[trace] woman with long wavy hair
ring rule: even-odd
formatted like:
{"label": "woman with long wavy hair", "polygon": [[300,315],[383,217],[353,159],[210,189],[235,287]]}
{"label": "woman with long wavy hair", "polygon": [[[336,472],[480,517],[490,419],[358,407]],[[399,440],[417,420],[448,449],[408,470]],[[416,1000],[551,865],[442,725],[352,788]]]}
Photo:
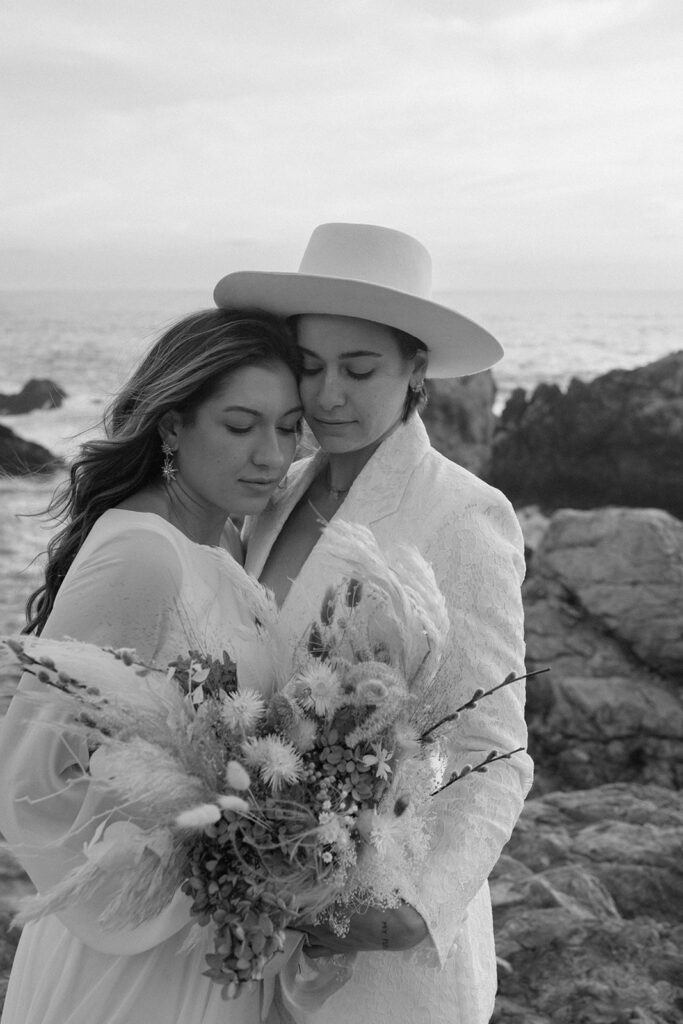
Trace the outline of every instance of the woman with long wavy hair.
{"label": "woman with long wavy hair", "polygon": [[[244,594],[256,586],[243,570],[240,537],[229,519],[262,511],[294,457],[301,415],[298,348],[283,321],[268,315],[213,309],[184,318],[163,334],[115,398],[106,418],[106,437],[84,444],[51,508],[64,524],[50,544],[44,584],[29,598],[27,631],[58,639],[69,637],[103,646],[135,648],[140,659],[163,665],[195,648],[210,653],[226,651],[240,664],[240,646],[257,628],[246,616]],[[97,921],[104,904],[97,899],[24,926],[6,998],[2,1024],[226,1024],[260,1020],[259,989],[227,1006],[218,987],[204,976],[207,935],[187,949],[190,926],[189,900],[179,892],[155,919],[131,929],[104,930]],[[81,736],[70,732],[65,705],[27,675],[22,680],[0,732],[0,829],[40,892],[51,887],[81,861],[96,831],[121,816],[114,797],[101,782],[93,786],[97,757]]]}

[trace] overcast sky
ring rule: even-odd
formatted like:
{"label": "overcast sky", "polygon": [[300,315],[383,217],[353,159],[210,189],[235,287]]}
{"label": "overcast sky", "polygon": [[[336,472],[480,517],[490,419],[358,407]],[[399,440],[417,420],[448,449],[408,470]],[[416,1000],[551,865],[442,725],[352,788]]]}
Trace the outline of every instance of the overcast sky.
{"label": "overcast sky", "polygon": [[0,9],[0,101],[2,112],[0,243],[0,287],[209,287],[227,271],[249,268],[295,270],[313,226],[328,219],[373,222],[400,228],[419,237],[433,253],[436,289],[680,288],[683,277],[682,185],[683,0],[3,0]]}

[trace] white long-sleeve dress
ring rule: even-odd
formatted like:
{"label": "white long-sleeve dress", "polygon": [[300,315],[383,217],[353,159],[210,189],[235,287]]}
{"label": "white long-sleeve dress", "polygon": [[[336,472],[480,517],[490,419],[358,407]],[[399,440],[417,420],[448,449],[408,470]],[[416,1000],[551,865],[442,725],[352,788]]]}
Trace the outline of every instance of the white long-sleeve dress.
{"label": "white long-sleeve dress", "polygon": [[[95,902],[28,924],[23,930],[9,983],[2,1024],[240,1024],[256,1024],[261,1018],[263,986],[228,1003],[222,1000],[219,986],[202,976],[211,936],[205,928],[201,943],[189,952],[180,952],[191,925],[188,899],[181,892],[157,918],[133,930],[103,931],[96,922],[101,908]],[[98,519],[65,578],[43,635],[55,638],[72,637],[102,646],[135,647],[142,658],[163,665],[194,648],[219,656],[224,649],[240,662],[240,650],[254,636],[243,596],[253,584],[227,551],[195,544],[157,515],[112,509]],[[98,822],[111,806],[103,793],[88,783],[88,754],[83,741],[69,735],[59,697],[25,675],[4,721],[0,735],[0,829],[39,890],[47,887],[77,863]]]}
{"label": "white long-sleeve dress", "polygon": [[[531,759],[524,752],[452,786],[439,795],[438,834],[416,897],[411,891],[409,900],[423,916],[430,934],[418,947],[406,952],[364,952],[357,955],[351,979],[315,1011],[306,1009],[296,983],[288,988],[283,976],[284,996],[298,1024],[346,1024],[368,1020],[375,1024],[486,1024],[492,1013],[496,987],[496,967],[490,898],[487,878],[515,824],[532,779]],[[504,496],[432,449],[420,417],[414,416],[385,439],[362,470],[335,517],[368,526],[383,549],[397,543],[414,544],[431,564],[448,605],[450,632],[445,657],[451,673],[454,704],[468,699],[476,687],[492,688],[511,672],[523,673],[523,617],[520,588],[524,572],[522,537],[516,517]],[[507,751],[526,745],[523,683],[515,683],[460,717],[449,748],[450,768],[482,760],[490,750]],[[286,488],[263,514],[246,524],[247,570],[257,577],[285,520],[318,474],[326,456],[320,453],[291,467]],[[326,587],[339,576],[323,535],[302,567],[283,603],[280,622],[296,640],[319,613]]]}

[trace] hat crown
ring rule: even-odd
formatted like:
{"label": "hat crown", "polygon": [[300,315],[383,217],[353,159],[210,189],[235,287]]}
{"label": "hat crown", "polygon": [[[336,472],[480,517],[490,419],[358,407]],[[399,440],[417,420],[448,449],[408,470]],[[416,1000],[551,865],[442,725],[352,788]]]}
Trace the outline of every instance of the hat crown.
{"label": "hat crown", "polygon": [[426,249],[419,241],[400,231],[373,225],[341,223],[327,223],[319,226],[313,231],[299,268],[299,273],[315,276],[333,277],[362,282],[393,289],[427,299],[431,297],[431,257]]}

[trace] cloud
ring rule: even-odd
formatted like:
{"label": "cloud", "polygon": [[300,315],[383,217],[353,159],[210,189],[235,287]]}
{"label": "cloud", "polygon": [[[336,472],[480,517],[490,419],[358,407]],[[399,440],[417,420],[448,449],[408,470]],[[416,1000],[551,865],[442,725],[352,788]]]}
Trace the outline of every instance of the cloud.
{"label": "cloud", "polygon": [[[681,216],[678,186],[682,13],[678,0],[476,0],[349,0],[339,5],[310,0],[198,0],[190,7],[179,0],[57,5],[50,0],[25,0],[10,6],[0,49],[0,105],[11,136],[2,159],[5,197],[0,233],[13,252],[34,253],[37,268],[45,251],[68,254],[63,273],[73,274],[81,253],[82,281],[90,284],[106,271],[106,252],[123,281],[128,263],[132,281],[157,271],[196,286],[217,262],[253,260],[252,265],[295,266],[310,229],[322,219],[354,219],[388,223],[418,235],[434,250],[438,267],[453,267],[469,257],[471,273],[485,283],[482,267],[506,254],[512,277],[519,266],[541,264],[544,252],[561,279],[562,252],[582,245],[594,279],[606,257],[670,261],[672,279],[681,267],[672,229]],[[30,280],[30,258],[25,256],[8,281]]]}

